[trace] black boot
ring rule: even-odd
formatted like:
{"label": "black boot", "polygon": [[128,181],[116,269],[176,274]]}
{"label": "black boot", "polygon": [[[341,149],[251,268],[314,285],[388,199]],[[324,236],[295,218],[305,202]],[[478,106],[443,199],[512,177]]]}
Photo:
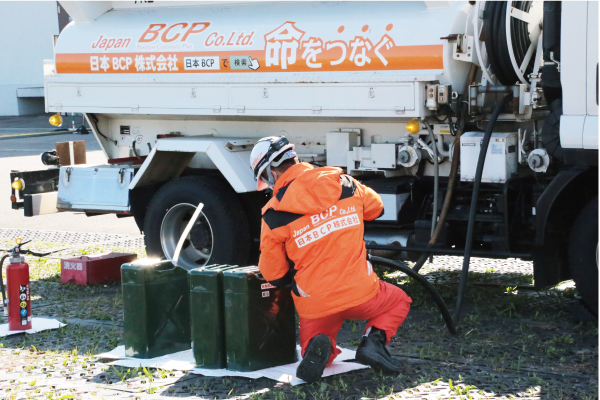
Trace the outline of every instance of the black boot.
{"label": "black boot", "polygon": [[400,367],[395,359],[393,359],[385,346],[386,342],[386,335],[385,331],[372,327],[368,336],[363,336],[360,344],[356,352],[356,359],[359,363],[371,366],[373,369],[387,373],[397,373],[401,371]]}
{"label": "black boot", "polygon": [[321,378],[324,370],[331,354],[331,341],[329,337],[323,334],[319,334],[310,340],[302,360],[297,369],[296,376],[308,383],[311,383]]}

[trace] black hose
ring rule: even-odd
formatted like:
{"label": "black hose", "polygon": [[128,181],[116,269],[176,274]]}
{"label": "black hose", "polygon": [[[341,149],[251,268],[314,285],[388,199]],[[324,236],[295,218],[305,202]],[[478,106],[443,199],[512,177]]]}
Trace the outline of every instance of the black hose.
{"label": "black hose", "polygon": [[403,264],[385,258],[374,256],[370,256],[371,262],[377,264],[385,266],[402,272],[412,278],[426,289],[432,297],[438,307],[447,326],[449,331],[453,334],[457,334],[457,330],[453,323],[451,315],[448,309],[440,295],[427,279]]}
{"label": "black hose", "polygon": [[[38,257],[44,257],[56,252],[62,251],[73,246],[70,247],[62,248],[43,253],[35,252],[30,250],[24,249],[23,248],[19,253],[24,255],[26,254]],[[1,250],[0,248],[0,251],[7,251],[5,250]]]}
{"label": "black hose", "polygon": [[488,60],[497,79],[503,83],[507,81],[503,70],[500,65],[499,54],[501,50],[497,48],[495,39],[499,34],[498,29],[500,28],[498,25],[498,21],[501,17],[501,10],[500,8],[505,2],[488,1],[485,5],[483,16],[483,35],[485,43]]}
{"label": "black hose", "polygon": [[548,153],[552,158],[563,159],[563,151],[560,140],[560,121],[563,111],[562,99],[558,98],[548,105],[549,113],[544,121],[542,132],[542,142]]}
{"label": "black hose", "polygon": [[[436,229],[428,243],[428,247],[432,246],[436,243],[438,238],[445,223],[449,210],[454,188],[454,184],[458,170],[460,155],[460,138],[464,132],[466,117],[468,112],[467,107],[467,103],[462,101],[462,94],[458,96],[457,116],[453,155],[452,164],[446,194]],[[475,78],[477,67],[472,63],[463,89],[463,94],[468,93],[468,88]],[[418,272],[432,253],[422,253],[420,257],[413,267],[413,271]],[[452,123],[451,117],[450,122]]]}
{"label": "black hose", "polygon": [[[514,95],[509,94],[504,97],[503,101],[497,104],[491,116],[486,129],[480,151],[476,172],[472,197],[464,257],[459,286],[457,302],[453,319],[450,325],[444,315],[444,318],[451,333],[457,333],[460,323],[460,316],[464,297],[466,289],[471,253],[477,201],[487,150],[493,129],[499,115]],[[403,272],[407,269],[411,270],[411,276],[418,273],[431,253],[429,252],[423,252],[412,268],[404,267]]]}
{"label": "black hose", "polygon": [[452,119],[452,116],[449,115],[448,118],[448,122],[450,131],[452,136],[456,136],[456,131],[454,125],[454,123]]}
{"label": "black hose", "polygon": [[109,138],[100,131],[98,125],[98,119],[95,114],[91,113],[89,114],[91,118],[91,119],[94,124],[95,129],[98,134],[106,140],[114,143],[116,147],[118,144],[118,142]]}
{"label": "black hose", "polygon": [[[2,303],[4,308],[6,308],[6,295],[5,288],[2,276],[1,275],[2,270],[5,259],[10,256],[7,254],[0,259],[0,286],[2,298]],[[6,315],[6,310],[4,310]]]}
{"label": "black hose", "polygon": [[63,250],[61,249],[57,249],[59,250],[55,250],[48,252],[42,253],[36,252],[29,250],[21,250],[21,254],[25,254],[32,255],[38,257],[44,257],[56,252]]}
{"label": "black hose", "polygon": [[136,145],[136,141],[135,139],[132,143],[132,146],[133,152],[136,158],[141,160],[141,158],[139,154],[137,152]]}
{"label": "black hose", "polygon": [[[393,245],[395,244],[385,245],[378,245],[371,242],[366,245],[367,250],[384,250],[398,252],[409,252],[421,254],[425,252],[428,256],[433,255],[447,255],[451,256],[455,255],[462,256],[464,255],[464,249],[441,247],[434,247],[430,244],[425,247]],[[532,260],[532,253],[511,252],[487,250],[472,250],[471,254],[478,257],[506,259],[507,258],[519,258],[525,260]],[[415,269],[411,268],[416,272]]]}
{"label": "black hose", "polygon": [[502,101],[497,104],[490,118],[483,137],[474,180],[467,231],[464,259],[461,273],[458,293],[458,297],[453,320],[457,330],[460,323],[460,316],[467,283],[471,252],[472,248],[474,228],[477,208],[477,203],[484,165],[488,147],[495,124],[500,114],[509,102],[513,98],[513,94],[507,94]]}

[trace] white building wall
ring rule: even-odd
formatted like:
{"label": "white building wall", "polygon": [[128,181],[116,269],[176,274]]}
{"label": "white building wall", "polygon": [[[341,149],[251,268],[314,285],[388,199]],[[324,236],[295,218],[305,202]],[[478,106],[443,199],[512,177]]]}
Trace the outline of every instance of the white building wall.
{"label": "white building wall", "polygon": [[[57,5],[56,1],[0,1],[0,116],[20,115],[44,112],[43,105],[43,97],[17,97],[17,89],[43,87],[43,59],[53,59],[53,35],[58,35],[59,31]],[[22,91],[22,95],[36,91]]]}

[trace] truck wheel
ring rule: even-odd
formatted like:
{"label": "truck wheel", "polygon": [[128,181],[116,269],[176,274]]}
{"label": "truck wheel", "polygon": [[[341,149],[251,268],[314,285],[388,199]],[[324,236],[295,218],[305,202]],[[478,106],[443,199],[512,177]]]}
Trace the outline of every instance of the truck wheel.
{"label": "truck wheel", "polygon": [[186,176],[169,182],[159,189],[149,204],[144,223],[145,242],[148,256],[172,259],[179,239],[200,202],[204,205],[201,213],[186,239],[180,254],[178,264],[188,270],[202,266],[217,263],[221,264],[242,265],[247,262],[250,251],[250,230],[246,214],[236,194],[227,184],[218,178],[207,176]]}
{"label": "truck wheel", "polygon": [[585,304],[594,315],[598,316],[598,220],[599,216],[598,211],[598,198],[596,197],[585,206],[575,221],[570,237],[569,248],[569,266],[574,280],[578,290]]}

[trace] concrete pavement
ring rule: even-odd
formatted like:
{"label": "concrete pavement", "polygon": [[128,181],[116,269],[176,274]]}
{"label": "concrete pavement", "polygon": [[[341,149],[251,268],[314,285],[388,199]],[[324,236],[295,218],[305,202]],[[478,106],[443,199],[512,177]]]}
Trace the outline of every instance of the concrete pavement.
{"label": "concrete pavement", "polygon": [[[63,125],[57,128],[49,124],[49,118],[54,114],[50,113],[47,114],[43,114],[23,116],[18,116],[0,117],[0,137],[8,135],[28,133],[45,132],[62,129],[63,130],[72,128],[72,115],[63,116]],[[83,124],[83,117],[80,115],[75,116],[75,128]]]}
{"label": "concrete pavement", "polygon": [[[0,140],[0,228],[11,228],[106,233],[137,235],[141,234],[135,223],[133,218],[118,218],[114,215],[87,217],[82,213],[61,213],[27,218],[23,216],[23,210],[12,210],[10,200],[10,186],[9,171],[14,170],[37,170],[49,168],[41,163],[40,154],[44,151],[55,149],[55,143],[74,140],[85,140],[87,151],[87,164],[106,164],[106,159],[93,135],[79,135],[71,133],[39,137],[24,137]],[[13,117],[0,119],[0,136],[10,130],[21,129],[20,133],[24,133],[48,130],[49,125],[47,115],[29,117]],[[70,128],[70,118],[67,124]],[[9,120],[10,124],[5,123]]]}

